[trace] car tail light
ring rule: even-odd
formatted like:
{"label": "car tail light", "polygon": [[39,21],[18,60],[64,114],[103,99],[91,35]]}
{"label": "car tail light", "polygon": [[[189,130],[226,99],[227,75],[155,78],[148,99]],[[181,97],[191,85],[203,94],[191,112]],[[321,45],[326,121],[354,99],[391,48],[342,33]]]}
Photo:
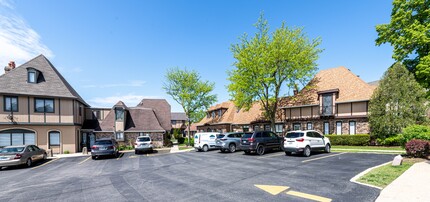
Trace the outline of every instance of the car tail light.
{"label": "car tail light", "polygon": [[96,146],[92,146],[91,149],[93,150],[97,150],[99,148]]}
{"label": "car tail light", "polygon": [[250,142],[250,143],[255,141],[255,139],[253,138],[248,138],[248,142]]}
{"label": "car tail light", "polygon": [[303,142],[304,140],[304,138],[300,138],[295,140],[298,142]]}
{"label": "car tail light", "polygon": [[149,144],[152,144],[152,141],[150,141]]}
{"label": "car tail light", "polygon": [[288,138],[284,137],[284,141],[287,141],[287,139]]}
{"label": "car tail light", "polygon": [[225,138],[223,138],[219,140],[223,141],[226,141],[228,139]]}
{"label": "car tail light", "polygon": [[14,158],[15,159],[20,159],[22,156],[22,154],[16,154]]}

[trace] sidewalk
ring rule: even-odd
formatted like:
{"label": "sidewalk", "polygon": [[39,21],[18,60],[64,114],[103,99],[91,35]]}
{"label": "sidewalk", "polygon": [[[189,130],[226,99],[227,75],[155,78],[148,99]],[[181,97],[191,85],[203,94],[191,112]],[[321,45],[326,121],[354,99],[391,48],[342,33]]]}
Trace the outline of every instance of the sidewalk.
{"label": "sidewalk", "polygon": [[179,150],[179,146],[176,144],[174,145],[173,146],[170,151],[170,153],[175,153],[186,152],[194,150],[194,148],[192,147],[189,148],[191,149]]}
{"label": "sidewalk", "polygon": [[375,202],[381,202],[402,201],[406,202],[424,201],[428,201],[430,198],[429,184],[430,182],[430,161],[424,161],[426,162],[417,163],[415,164],[385,188],[381,191],[380,195]]}

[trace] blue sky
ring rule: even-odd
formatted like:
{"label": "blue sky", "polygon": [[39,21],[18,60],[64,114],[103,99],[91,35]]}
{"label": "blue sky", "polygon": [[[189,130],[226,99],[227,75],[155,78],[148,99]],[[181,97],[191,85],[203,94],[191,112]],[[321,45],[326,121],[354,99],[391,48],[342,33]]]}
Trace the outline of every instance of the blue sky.
{"label": "blue sky", "polygon": [[376,32],[375,25],[389,22],[392,5],[392,0],[368,0],[356,1],[334,0],[296,0],[274,1],[253,0],[233,1],[186,1],[182,0],[168,1],[122,1],[100,0],[84,1],[80,0],[70,1],[40,0],[36,1],[24,0],[20,1],[0,0],[0,65],[6,66],[9,60],[14,60],[18,65],[42,53],[47,56],[68,81],[89,104],[95,107],[112,107],[118,100],[122,100],[129,106],[134,106],[143,98],[166,98],[172,107],[172,111],[182,111],[181,107],[170,98],[162,89],[164,76],[168,68],[177,67],[193,69],[199,72],[204,80],[215,82],[215,93],[218,97],[218,103],[230,99],[226,88],[228,84],[226,71],[232,69],[234,60],[230,48],[231,44],[238,43],[238,38],[245,32],[252,36],[255,30],[253,26],[263,10],[273,32],[284,20],[289,27],[302,27],[310,38],[322,37],[321,49],[325,49],[317,62],[320,70],[344,65],[367,82],[380,79],[384,71],[395,61],[391,58],[392,49],[389,45],[375,46]]}

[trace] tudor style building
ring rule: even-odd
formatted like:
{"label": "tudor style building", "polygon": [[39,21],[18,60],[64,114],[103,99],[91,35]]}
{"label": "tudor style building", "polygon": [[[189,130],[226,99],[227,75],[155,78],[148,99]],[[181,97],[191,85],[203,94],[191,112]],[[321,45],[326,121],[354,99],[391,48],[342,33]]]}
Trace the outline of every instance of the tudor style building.
{"label": "tudor style building", "polygon": [[45,149],[52,149],[54,153],[60,153],[67,151],[72,153],[78,151],[76,146],[79,141],[79,136],[80,130],[85,119],[85,114],[84,110],[89,106],[71,86],[45,56],[40,55],[18,67],[12,61],[5,69],[5,74],[0,76],[0,94],[1,98],[0,105],[0,146],[26,144],[35,144]]}
{"label": "tudor style building", "polygon": [[[348,69],[344,67],[339,67],[319,71],[308,85],[299,92],[296,90],[293,96],[280,98],[278,112],[276,117],[275,132],[280,135],[286,131],[297,130],[315,129],[327,134],[365,134],[369,133],[368,115],[368,105],[372,94],[376,86],[368,84],[354,74]],[[197,123],[197,131],[221,131],[219,132],[242,131],[271,130],[270,123],[262,118],[262,113],[260,104],[256,102],[249,111],[240,110],[235,107],[233,102],[229,101],[211,107],[207,112],[207,116]]]}
{"label": "tudor style building", "polygon": [[151,136],[155,146],[162,147],[164,142],[164,137],[171,129],[171,108],[165,99],[144,99],[135,107],[127,107],[121,100],[111,108],[91,108],[71,86],[45,56],[40,55],[18,67],[12,61],[5,69],[5,74],[0,75],[0,146],[31,144],[35,144],[54,153],[63,153],[67,151],[71,153],[82,151],[83,147],[90,148],[96,139],[104,137],[115,138],[120,144],[133,145],[137,136],[144,135]]}

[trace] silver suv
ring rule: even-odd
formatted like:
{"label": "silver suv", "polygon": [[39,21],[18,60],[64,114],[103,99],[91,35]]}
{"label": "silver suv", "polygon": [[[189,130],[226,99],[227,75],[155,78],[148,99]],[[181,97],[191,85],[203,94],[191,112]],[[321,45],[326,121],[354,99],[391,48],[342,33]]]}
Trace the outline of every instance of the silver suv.
{"label": "silver suv", "polygon": [[216,148],[219,148],[221,152],[225,152],[228,151],[232,153],[234,153],[238,148],[239,150],[240,142],[240,141],[244,133],[242,132],[229,132],[231,133],[227,133],[221,138],[217,138],[216,141]]}
{"label": "silver suv", "polygon": [[138,154],[142,152],[153,152],[153,146],[151,138],[148,136],[138,136],[135,143],[135,154]]}
{"label": "silver suv", "polygon": [[311,155],[311,151],[321,150],[330,153],[331,145],[330,140],[326,137],[324,137],[321,133],[314,130],[306,130],[302,131],[291,131],[287,133],[284,139],[284,150],[287,155],[291,155],[292,152],[297,153],[303,153],[304,156],[308,157]]}

